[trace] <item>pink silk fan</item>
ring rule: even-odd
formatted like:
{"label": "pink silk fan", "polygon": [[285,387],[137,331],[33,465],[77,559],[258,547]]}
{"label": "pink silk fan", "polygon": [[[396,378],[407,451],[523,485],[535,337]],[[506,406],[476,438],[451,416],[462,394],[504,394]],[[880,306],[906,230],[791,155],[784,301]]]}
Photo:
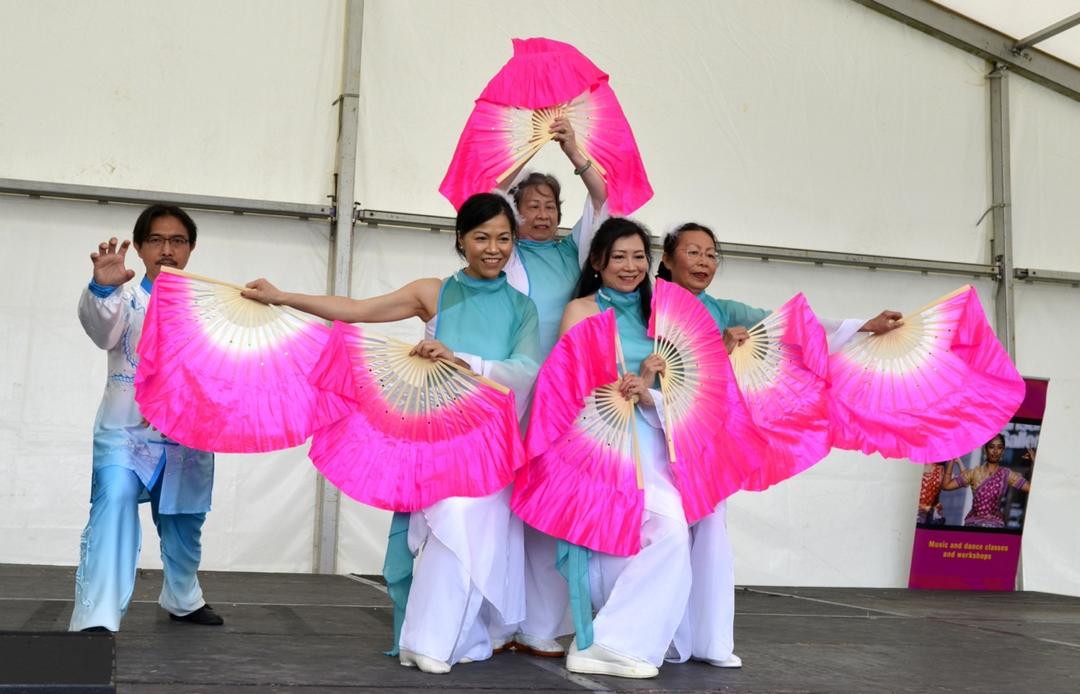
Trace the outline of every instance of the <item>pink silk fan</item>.
{"label": "pink silk fan", "polygon": [[575,48],[568,44],[543,38],[513,39],[514,55],[492,79],[479,97],[461,135],[451,163],[439,190],[457,209],[472,194],[489,191],[503,184],[553,138],[548,129],[554,119],[563,116],[570,120],[580,149],[606,181],[608,192],[608,205],[613,215],[631,214],[653,196],[631,128],[605,74]]}
{"label": "pink silk fan", "polygon": [[137,352],[140,358],[135,381],[136,400],[143,417],[171,439],[195,449],[219,452],[267,452],[302,444],[318,425],[346,415],[349,409],[342,398],[320,392],[308,382],[308,376],[331,333],[327,326],[283,307],[265,305],[241,296],[242,287],[163,266],[154,284]]}
{"label": "pink silk fan", "polygon": [[750,336],[748,341],[734,348],[731,359],[737,381],[754,421],[766,437],[769,449],[761,467],[744,482],[743,489],[760,491],[800,473],[823,459],[830,450],[828,404],[828,347],[824,330],[811,310],[803,294],[799,293],[748,331]]}
{"label": "pink silk fan", "polygon": [[623,398],[616,387],[619,376],[616,364],[621,361],[613,309],[581,321],[560,339],[541,368],[535,387],[526,444],[529,463],[516,474],[511,506],[515,513],[530,525],[547,534],[604,553],[628,557],[640,550],[640,531],[644,500],[633,404]]}
{"label": "pink silk fan", "polygon": [[436,361],[409,355],[413,345],[384,337],[355,325],[335,322],[331,336],[311,375],[312,384],[344,398],[352,405],[350,414],[315,432],[309,455],[318,470],[345,494],[359,501],[383,509],[403,512],[420,510],[451,496],[479,497],[495,493],[512,482],[516,470],[526,462],[512,390],[448,361]]}
{"label": "pink silk fan", "polygon": [[744,481],[761,466],[767,445],[754,423],[741,395],[720,333],[712,316],[698,298],[676,284],[657,278],[648,332],[655,340],[654,351],[666,361],[666,369],[660,380],[664,398],[663,415],[673,478],[680,492],[687,521],[693,523],[714,511],[717,504],[744,486]]}
{"label": "pink silk fan", "polygon": [[1022,403],[1026,385],[987,322],[975,289],[965,286],[904,317],[902,326],[884,334],[859,336],[830,358],[831,393],[830,410],[833,446],[928,464],[964,455],[1000,432]]}

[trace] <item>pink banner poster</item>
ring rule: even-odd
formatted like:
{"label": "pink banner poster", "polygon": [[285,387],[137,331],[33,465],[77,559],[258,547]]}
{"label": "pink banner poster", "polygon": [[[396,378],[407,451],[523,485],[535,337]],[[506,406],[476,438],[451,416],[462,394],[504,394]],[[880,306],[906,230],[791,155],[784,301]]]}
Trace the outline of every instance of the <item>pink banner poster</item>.
{"label": "pink banner poster", "polygon": [[1029,491],[1031,487],[1045,405],[1048,381],[1038,379],[1025,379],[1027,389],[1025,400],[1006,427],[979,448],[962,457],[925,466],[920,486],[913,551],[909,580],[909,588],[1014,591]]}

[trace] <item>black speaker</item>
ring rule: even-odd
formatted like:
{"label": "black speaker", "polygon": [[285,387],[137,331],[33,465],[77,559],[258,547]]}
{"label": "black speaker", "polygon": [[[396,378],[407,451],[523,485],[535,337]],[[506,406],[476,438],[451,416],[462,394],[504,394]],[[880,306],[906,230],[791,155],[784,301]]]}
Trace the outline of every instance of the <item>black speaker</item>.
{"label": "black speaker", "polygon": [[0,694],[24,693],[29,694],[115,694],[115,646],[113,634],[108,632],[22,632],[0,631]]}

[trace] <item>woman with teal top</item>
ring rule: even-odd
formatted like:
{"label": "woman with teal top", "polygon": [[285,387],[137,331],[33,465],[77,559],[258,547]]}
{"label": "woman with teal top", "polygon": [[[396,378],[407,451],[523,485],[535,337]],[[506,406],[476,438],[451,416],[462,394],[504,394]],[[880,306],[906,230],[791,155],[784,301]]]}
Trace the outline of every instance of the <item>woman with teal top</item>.
{"label": "woman with teal top", "polygon": [[660,392],[648,388],[664,365],[653,352],[653,340],[646,335],[651,302],[649,235],[640,225],[624,218],[610,218],[601,225],[590,247],[588,271],[583,272],[575,292],[578,297],[567,306],[560,329],[563,334],[583,320],[613,308],[627,370],[619,384],[623,397],[638,399],[636,428],[644,483],[644,508],[641,530],[641,550],[630,558],[594,553],[588,563],[592,602],[598,611],[592,623],[592,644],[579,650],[575,640],[567,656],[566,666],[569,671],[639,678],[656,676],[684,612],[690,590],[689,535],[681,500],[672,478],[657,406],[662,402]]}
{"label": "woman with teal top", "polygon": [[566,305],[571,299],[595,231],[606,216],[607,189],[603,178],[578,147],[574,131],[568,119],[558,117],[549,128],[574,168],[574,174],[580,176],[588,192],[582,215],[568,236],[556,238],[562,214],[561,185],[551,174],[529,173],[509,189],[519,215],[520,225],[517,239],[506,267],[506,272],[511,285],[531,298],[536,303],[540,324],[541,352],[546,355],[557,341],[560,322]]}
{"label": "woman with teal top", "polygon": [[[395,651],[400,644],[400,664],[432,673],[447,673],[453,664],[486,659],[509,641],[524,616],[523,525],[509,510],[510,487],[483,498],[451,497],[413,514],[395,514],[384,571],[395,606]],[[371,323],[388,322],[417,317],[426,322],[426,335],[411,352],[426,358],[451,360],[513,389],[521,416],[527,403],[540,359],[537,312],[532,301],[509,285],[503,269],[511,253],[517,224],[511,205],[498,194],[479,194],[468,199],[457,214],[455,246],[467,266],[447,279],[420,279],[386,295],[365,299],[284,293],[262,278],[249,284],[244,295],[266,303],[287,305],[329,320]],[[411,559],[419,553],[414,573]]]}
{"label": "woman with teal top", "polygon": [[[719,667],[741,668],[741,659],[733,653],[734,584],[733,553],[726,526],[726,501],[720,503],[714,512],[690,527],[691,556],[693,584],[685,616],[676,634],[668,660],[682,663],[691,658]],[[665,237],[658,277],[676,283],[698,296],[714,318],[729,352],[749,338],[748,330],[769,315],[769,311],[731,300],[715,298],[706,293],[717,271],[719,257],[716,237],[708,227],[692,222],[681,225]],[[883,333],[897,327],[901,314],[891,311],[884,311],[873,319],[820,320],[826,332],[830,349],[834,352],[860,331]]]}
{"label": "woman with teal top", "polygon": [[[529,173],[510,190],[520,217],[519,235],[506,268],[509,284],[535,301],[539,319],[541,353],[545,358],[557,340],[564,309],[572,297],[595,230],[606,216],[607,189],[603,178],[578,147],[574,131],[568,119],[558,117],[549,128],[586,188],[588,194],[581,217],[567,237],[555,238],[562,216],[561,187],[558,180],[549,174]],[[555,637],[572,632],[566,583],[555,568],[556,540],[528,526],[525,530],[527,614],[515,638],[517,648],[540,656],[561,657],[565,651]]]}

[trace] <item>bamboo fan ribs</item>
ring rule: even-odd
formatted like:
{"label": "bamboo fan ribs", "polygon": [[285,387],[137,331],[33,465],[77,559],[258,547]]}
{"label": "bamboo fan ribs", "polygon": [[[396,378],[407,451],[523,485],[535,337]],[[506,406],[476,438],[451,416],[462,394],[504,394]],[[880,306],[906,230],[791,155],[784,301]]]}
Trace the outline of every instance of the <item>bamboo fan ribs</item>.
{"label": "bamboo fan ribs", "polygon": [[338,322],[310,379],[321,388],[346,398],[352,408],[348,415],[315,432],[309,457],[324,476],[350,497],[373,506],[396,511],[415,511],[451,496],[479,497],[494,493],[512,482],[515,470],[525,462],[512,390],[448,361],[436,361],[409,355],[412,345],[381,336],[362,327]]}
{"label": "bamboo fan ribs", "polygon": [[1020,406],[1025,392],[1024,383],[988,323],[974,288],[965,286],[904,317],[904,324],[886,334],[858,336],[830,358],[832,439],[833,446],[921,462],[938,462],[968,453],[999,432]]}
{"label": "bamboo fan ribs", "polygon": [[747,341],[732,351],[730,359],[742,393],[755,392],[771,387],[780,375],[783,361],[791,358],[779,337],[787,323],[783,313],[774,313],[749,329]]}
{"label": "bamboo fan ribs", "polygon": [[491,116],[496,119],[502,118],[501,124],[497,121],[488,128],[493,132],[502,131],[510,151],[510,161],[506,168],[496,179],[501,186],[514,171],[526,163],[545,145],[555,139],[550,127],[557,118],[564,117],[569,121],[579,142],[578,148],[602,176],[606,176],[607,170],[591,156],[587,144],[601,135],[604,117],[602,112],[603,106],[592,92],[581,95],[568,103],[534,110],[515,108],[497,109]]}
{"label": "bamboo fan ribs", "polygon": [[673,478],[679,489],[687,519],[691,523],[713,512],[718,503],[742,488],[744,482],[762,463],[767,447],[742,398],[719,330],[712,316],[697,297],[676,284],[658,278],[654,291],[648,334],[654,338],[654,350],[667,362],[661,381],[663,418]]}

